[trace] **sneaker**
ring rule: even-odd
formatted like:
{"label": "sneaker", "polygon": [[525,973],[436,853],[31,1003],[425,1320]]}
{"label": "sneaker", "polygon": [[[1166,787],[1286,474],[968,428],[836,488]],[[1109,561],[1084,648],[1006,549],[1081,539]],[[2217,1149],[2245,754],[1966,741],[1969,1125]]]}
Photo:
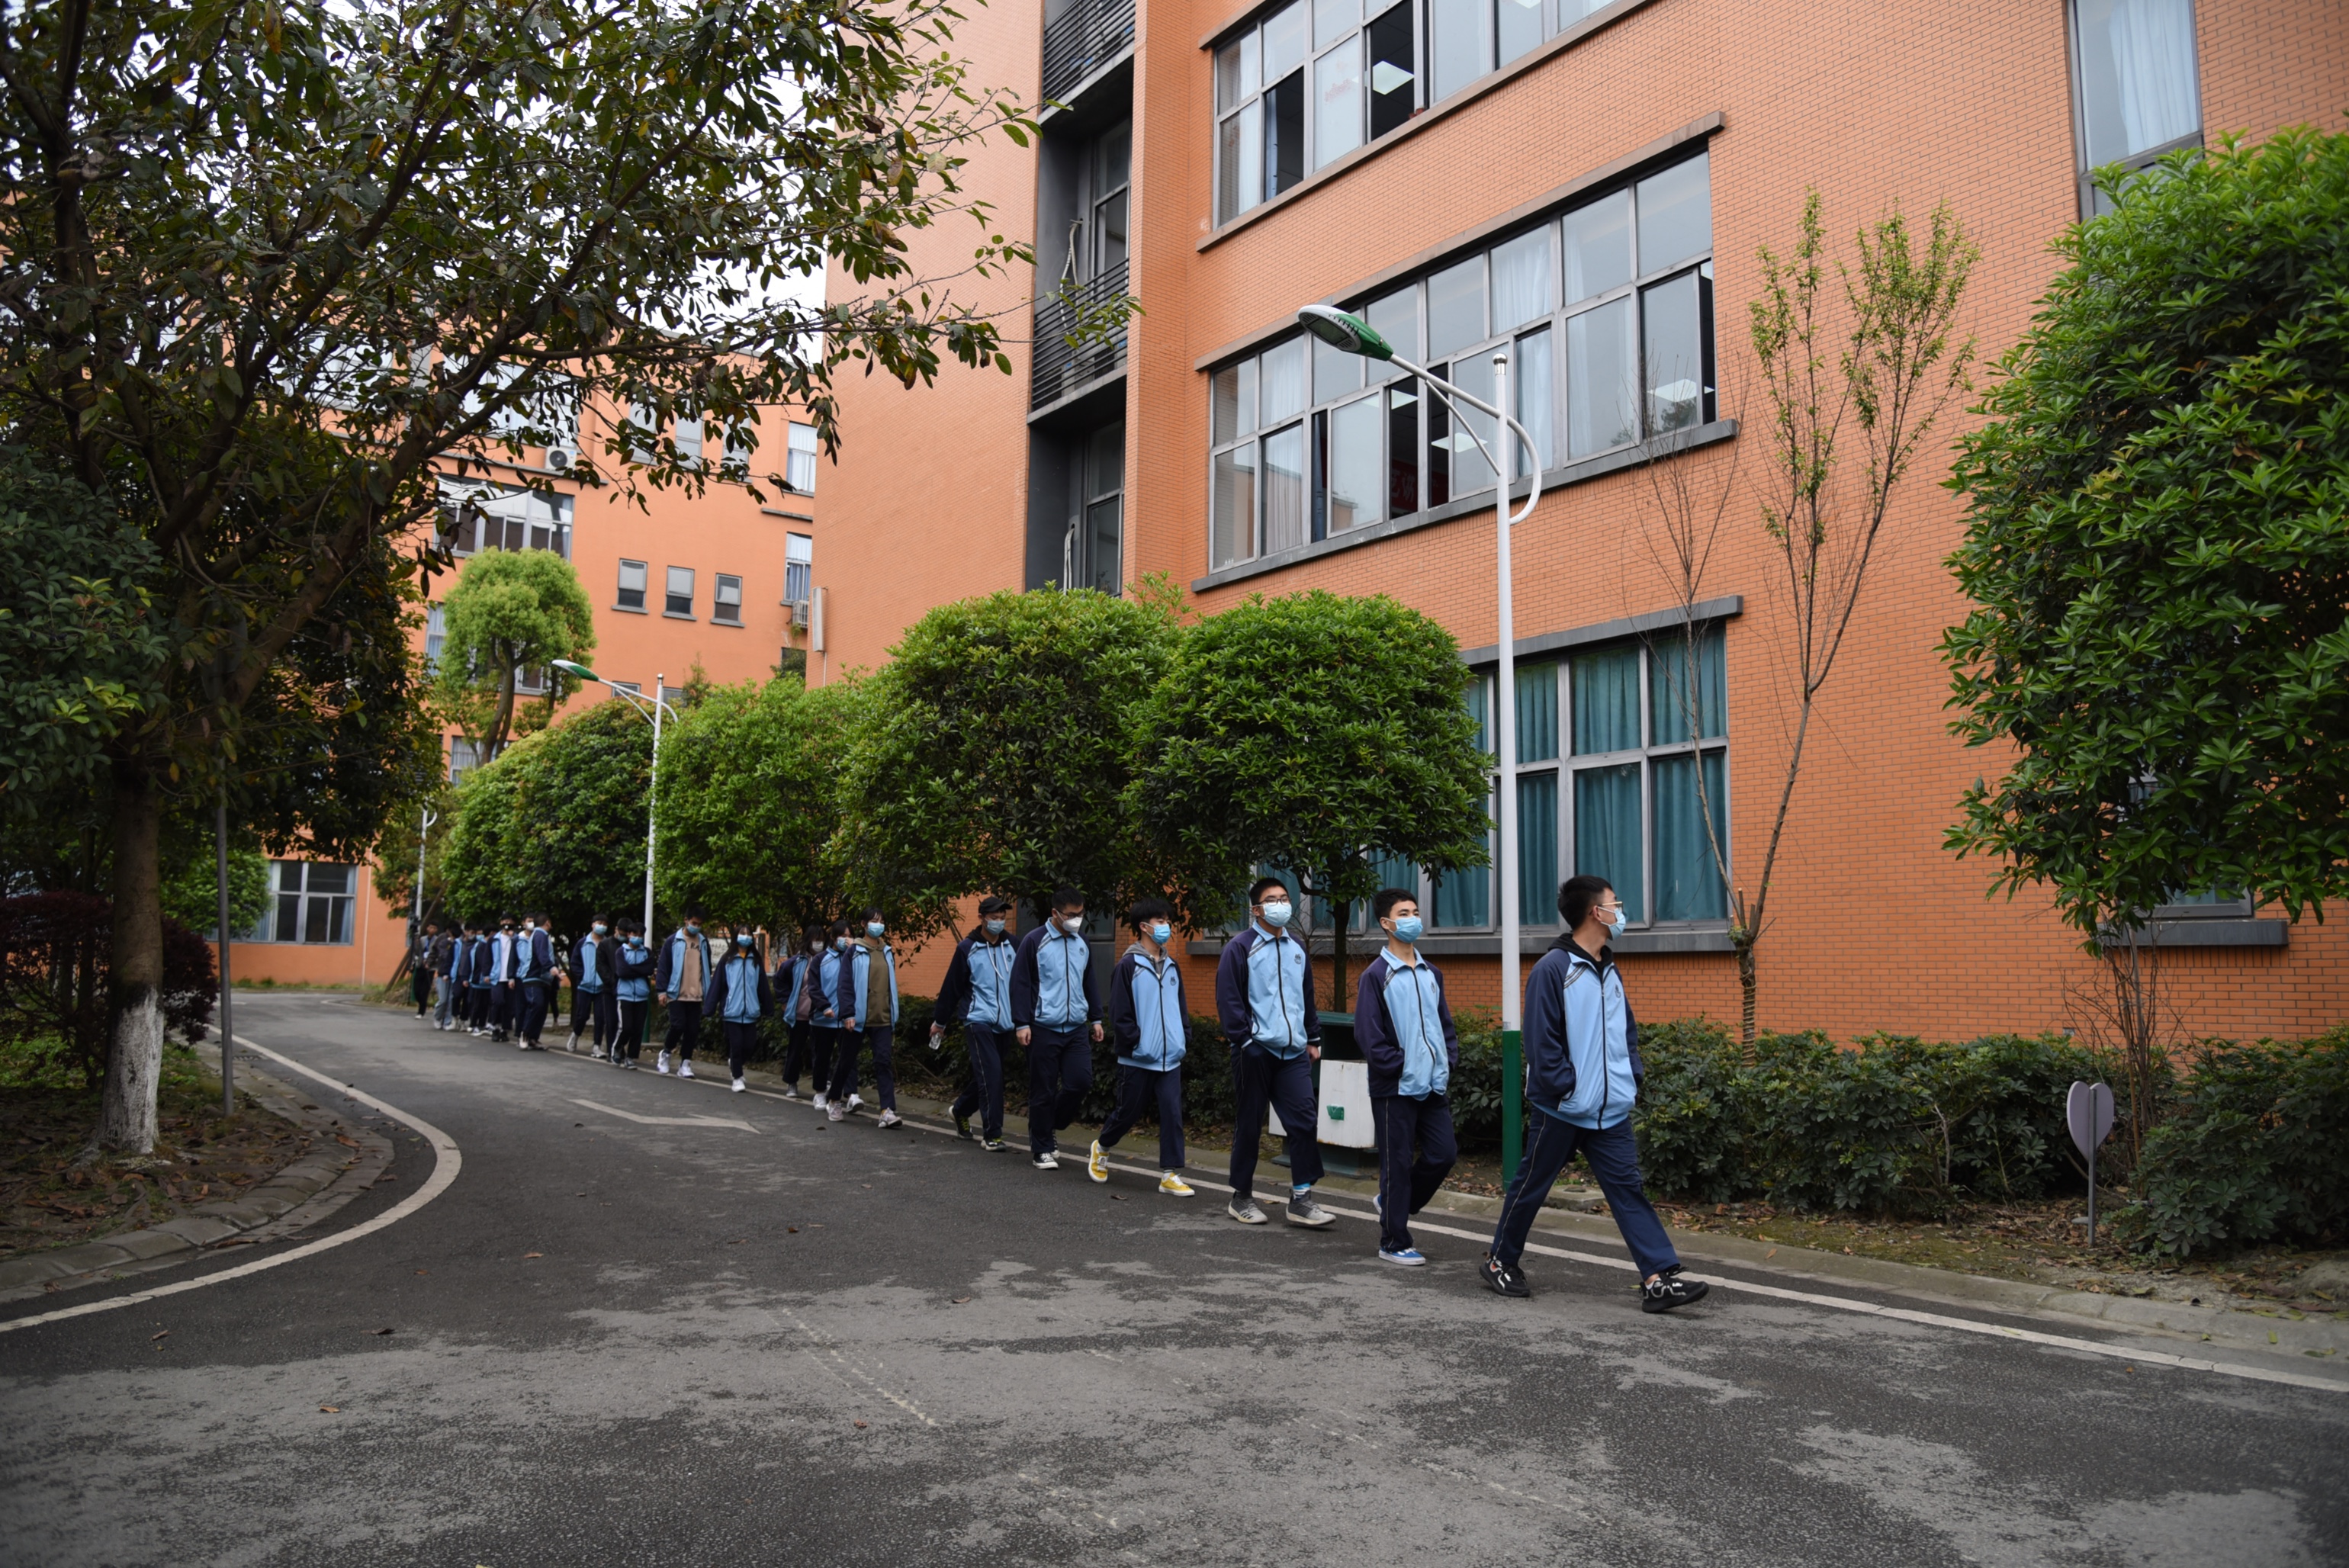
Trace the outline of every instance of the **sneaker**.
{"label": "sneaker", "polygon": [[781,1097],[788,1101],[797,1102],[803,1099],[794,1085],[786,1085],[781,1093]]}
{"label": "sneaker", "polygon": [[1059,1169],[1059,1161],[1055,1151],[1049,1149],[1035,1155],[1031,1160],[1031,1164],[1035,1169],[1048,1171]]}
{"label": "sneaker", "polygon": [[1529,1281],[1517,1265],[1502,1264],[1487,1253],[1480,1266],[1480,1276],[1488,1288],[1504,1296],[1516,1298],[1530,1297]]}
{"label": "sneaker", "polygon": [[1227,1214],[1236,1221],[1247,1225],[1260,1225],[1268,1222],[1267,1217],[1252,1198],[1235,1196],[1227,1205]]}
{"label": "sneaker", "polygon": [[656,1072],[665,1076],[670,1073],[669,1057],[669,1053],[665,1049],[659,1052],[657,1058]]}
{"label": "sneaker", "polygon": [[1087,1162],[1088,1175],[1095,1183],[1104,1183],[1109,1180],[1110,1174],[1108,1155],[1097,1139],[1092,1144]]}
{"label": "sneaker", "polygon": [[1640,1290],[1640,1305],[1644,1313],[1661,1313],[1702,1300],[1709,1294],[1709,1285],[1703,1282],[1681,1278],[1681,1266],[1676,1264],[1665,1270],[1655,1279],[1643,1284]]}
{"label": "sneaker", "polygon": [[747,1086],[743,1078],[737,1076],[731,1079],[731,1092],[738,1093],[745,1092]]}
{"label": "sneaker", "polygon": [[526,1052],[533,1048],[530,1042],[526,1040],[517,1041],[518,1048]]}
{"label": "sneaker", "polygon": [[981,1147],[984,1151],[994,1152],[1003,1151],[1008,1146],[1006,1141],[999,1137],[981,1140]]}
{"label": "sneaker", "polygon": [[975,1140],[969,1119],[967,1115],[957,1113],[952,1116],[957,1138],[967,1141]]}
{"label": "sneaker", "polygon": [[689,1079],[695,1077],[689,1059],[681,1057],[678,1066],[677,1076],[682,1078]]}
{"label": "sneaker", "polygon": [[1310,1192],[1293,1192],[1287,1207],[1287,1219],[1292,1224],[1311,1228],[1321,1228],[1333,1224],[1336,1216],[1315,1202]]}
{"label": "sneaker", "polygon": [[618,1064],[626,1070],[640,1070],[640,1063],[634,1059],[624,1059]]}
{"label": "sneaker", "polygon": [[852,1090],[845,1108],[846,1114],[853,1114],[864,1105],[861,1096]]}
{"label": "sneaker", "polygon": [[1195,1195],[1195,1190],[1175,1171],[1169,1171],[1162,1173],[1162,1179],[1158,1185],[1158,1191],[1168,1195],[1185,1197]]}
{"label": "sneaker", "polygon": [[895,1128],[903,1125],[903,1119],[892,1109],[883,1111],[876,1123],[876,1128],[884,1130]]}
{"label": "sneaker", "polygon": [[568,1036],[565,1044],[566,1053],[576,1054],[580,1036],[574,1031]]}
{"label": "sneaker", "polygon": [[826,1114],[829,1120],[833,1122],[840,1122],[845,1120],[846,1113],[843,1108],[836,1106],[827,1107]]}
{"label": "sneaker", "polygon": [[821,1092],[812,1094],[812,1104],[813,1109],[820,1111],[828,1110],[828,1102],[826,1095]]}
{"label": "sneaker", "polygon": [[1378,1254],[1382,1261],[1405,1266],[1423,1266],[1426,1261],[1423,1253],[1413,1247],[1398,1250],[1389,1250],[1381,1247]]}

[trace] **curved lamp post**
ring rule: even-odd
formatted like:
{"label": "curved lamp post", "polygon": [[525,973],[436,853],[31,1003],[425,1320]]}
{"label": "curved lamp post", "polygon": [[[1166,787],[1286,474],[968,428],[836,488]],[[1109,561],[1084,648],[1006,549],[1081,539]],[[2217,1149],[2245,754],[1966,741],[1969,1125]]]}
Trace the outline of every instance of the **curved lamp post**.
{"label": "curved lamp post", "polygon": [[[1511,513],[1510,469],[1464,418],[1457,420],[1495,471],[1498,618],[1497,741],[1500,779],[1497,859],[1500,872],[1501,975],[1504,1071],[1504,1158],[1506,1179],[1514,1180],[1522,1151],[1522,1025],[1517,808],[1513,769],[1516,749],[1511,526],[1530,515],[1541,495],[1538,447],[1526,428],[1505,410],[1510,403],[1509,362],[1506,348],[1494,351],[1495,402],[1488,403],[1402,356],[1362,319],[1324,304],[1300,308],[1298,322],[1317,339],[1343,351],[1390,363],[1423,382],[1457,415],[1460,402],[1491,417],[1537,457],[1530,466],[1530,489],[1522,510]],[[1515,456],[1511,440],[1505,435],[1498,441],[1506,456]]]}
{"label": "curved lamp post", "polygon": [[647,833],[643,920],[647,942],[653,942],[654,880],[657,767],[663,713],[675,717],[675,710],[658,695],[665,687],[665,675],[657,675],[654,696],[648,699],[638,691],[599,676],[591,669],[572,660],[551,660],[551,666],[583,681],[602,685],[648,717],[653,727],[653,743],[648,776]]}

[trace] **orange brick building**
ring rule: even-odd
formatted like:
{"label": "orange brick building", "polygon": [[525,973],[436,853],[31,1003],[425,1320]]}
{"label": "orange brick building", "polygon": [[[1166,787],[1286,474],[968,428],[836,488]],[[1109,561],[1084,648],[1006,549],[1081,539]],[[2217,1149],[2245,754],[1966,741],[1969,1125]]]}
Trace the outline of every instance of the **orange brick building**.
{"label": "orange brick building", "polygon": [[[1789,246],[1807,187],[1839,240],[1896,202],[1918,217],[1945,200],[1982,247],[1963,319],[1989,357],[2018,340],[2055,264],[2048,242],[2095,202],[2083,170],[2228,134],[2340,122],[2349,100],[2349,10],[2332,0],[2012,0],[1759,6],[1666,0],[1268,0],[1235,7],[1145,0],[995,0],[957,40],[985,79],[1055,103],[1038,147],[989,144],[969,171],[1005,230],[1036,236],[1036,274],[972,291],[1034,345],[1013,376],[951,369],[929,390],[859,378],[843,388],[843,461],[830,486],[833,660],[867,666],[929,605],[1003,586],[1115,585],[1165,572],[1208,614],[1260,592],[1387,593],[1437,617],[1488,671],[1496,655],[1491,477],[1431,399],[1301,340],[1293,315],[1312,301],[1361,311],[1411,356],[1488,383],[1493,348],[1511,353],[1521,415],[1544,442],[1545,499],[1515,537],[1520,756],[1503,770],[1521,802],[1527,954],[1549,940],[1557,878],[1599,869],[1632,897],[1626,967],[1644,1016],[1734,1015],[1738,994],[1718,881],[1697,853],[1696,770],[1718,781],[1737,881],[1756,877],[1789,730],[1783,672],[1784,603],[1749,481],[1764,458],[1747,428],[1762,410],[1744,330],[1762,245]],[[1888,547],[1818,711],[1759,954],[1764,1025],[1965,1036],[2083,1026],[2095,971],[2043,896],[1985,901],[1991,869],[1940,848],[1962,788],[1997,762],[1948,736],[1938,637],[1962,610],[1942,561],[1961,535],[1961,506],[1944,490],[1947,422],[1888,529]],[[2349,934],[2217,896],[2164,921],[2165,995],[2188,1034],[2307,1034],[2349,1015]],[[1737,485],[1705,583],[1705,713],[1692,739],[1658,707],[1644,632],[1676,599],[1652,552],[1658,514],[1641,442],[1670,433],[1695,494]],[[1430,886],[1433,950],[1467,999],[1496,999],[1495,878]],[[1071,302],[1123,293],[1141,303],[1123,342],[1072,349],[1063,336]],[[941,274],[959,270],[952,229],[919,235],[916,260]]]}
{"label": "orange brick building", "polygon": [[[443,481],[444,499],[471,503],[455,541],[460,559],[484,549],[554,549],[572,561],[595,607],[595,667],[599,676],[650,692],[657,680],[681,688],[697,666],[715,684],[767,678],[791,656],[805,656],[812,680],[824,668],[821,589],[815,577],[817,448],[812,426],[776,413],[763,420],[756,468],[783,474],[788,489],[761,481],[762,502],[740,484],[714,484],[698,500],[673,490],[646,490],[642,502],[548,475],[570,463],[562,450],[526,449],[522,463],[494,462],[492,478]],[[398,969],[407,934],[408,911],[388,911],[377,892],[372,866],[284,859],[272,863],[272,906],[254,932],[237,939],[230,954],[233,978],[293,984],[381,984]],[[453,732],[444,740],[452,780],[475,762],[466,742]],[[613,697],[605,687],[591,685],[566,701],[566,711]],[[438,654],[438,607],[417,634],[426,654]],[[430,590],[436,604],[458,581],[455,572],[440,573]],[[547,481],[551,499],[524,488]]]}

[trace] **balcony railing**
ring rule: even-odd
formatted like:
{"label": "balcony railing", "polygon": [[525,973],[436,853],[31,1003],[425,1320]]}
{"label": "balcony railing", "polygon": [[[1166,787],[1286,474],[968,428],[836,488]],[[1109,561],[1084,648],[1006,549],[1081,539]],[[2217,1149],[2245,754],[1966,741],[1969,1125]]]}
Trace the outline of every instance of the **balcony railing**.
{"label": "balcony railing", "polygon": [[1128,275],[1127,264],[1121,263],[1082,283],[1066,284],[1057,293],[1036,299],[1031,409],[1046,407],[1091,382],[1114,372],[1124,364],[1127,337],[1125,316],[1119,315],[1109,331],[1071,345],[1070,338],[1082,318],[1126,294]]}
{"label": "balcony railing", "polygon": [[1129,46],[1134,37],[1134,0],[1076,0],[1069,10],[1045,26],[1041,57],[1041,88],[1044,98],[1063,101],[1071,89]]}

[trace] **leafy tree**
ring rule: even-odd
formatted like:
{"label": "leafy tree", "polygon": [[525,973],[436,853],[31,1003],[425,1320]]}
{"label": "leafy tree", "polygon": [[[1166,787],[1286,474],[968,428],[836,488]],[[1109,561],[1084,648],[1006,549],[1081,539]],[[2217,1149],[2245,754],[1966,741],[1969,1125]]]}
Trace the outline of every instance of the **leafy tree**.
{"label": "leafy tree", "polygon": [[441,603],[445,635],[434,675],[436,696],[482,758],[494,758],[516,729],[516,689],[523,670],[539,669],[546,684],[537,725],[523,724],[523,732],[545,725],[561,701],[579,688],[578,678],[547,667],[555,659],[585,661],[595,646],[592,604],[573,564],[553,551],[493,549],[471,557]]}
{"label": "leafy tree", "polygon": [[[804,406],[832,440],[831,372],[852,357],[914,384],[949,354],[1010,371],[992,325],[912,273],[904,233],[954,215],[977,220],[976,269],[1028,260],[959,190],[962,145],[993,127],[1022,138],[1026,124],[945,52],[954,13],[940,0],[748,0],[703,7],[631,0],[568,6],[120,5],[59,0],[0,18],[0,155],[12,199],[1,203],[0,432],[57,459],[88,490],[106,492],[155,559],[156,701],[105,741],[114,887],[111,1059],[98,1140],[140,1151],[151,1146],[161,1024],[159,832],[176,789],[204,796],[221,773],[253,776],[243,733],[258,699],[276,727],[272,801],[366,752],[336,749],[355,707],[347,690],[306,696],[281,681],[300,640],[336,653],[337,596],[383,570],[436,511],[440,477],[503,452],[564,448],[581,481],[696,487],[750,476],[761,407]],[[657,430],[680,417],[722,424],[729,457],[707,467],[669,436],[632,440],[620,408]],[[811,308],[773,286],[832,263],[864,293]],[[386,801],[356,790],[338,832]],[[372,737],[395,722],[361,709]]]}
{"label": "leafy tree", "polygon": [[467,772],[459,787],[441,864],[447,906],[459,918],[491,919],[504,913],[543,907],[562,931],[577,932],[595,914],[618,915],[641,908],[651,729],[647,721],[623,700],[596,703],[570,719],[517,741],[494,761]]}
{"label": "leafy tree", "polygon": [[1471,678],[1451,634],[1433,620],[1383,595],[1355,599],[1319,591],[1275,599],[1253,598],[1190,629],[1144,710],[1136,738],[1137,759],[1126,802],[1143,832],[1180,861],[1220,866],[1226,905],[1252,863],[1291,871],[1305,890],[1335,905],[1335,998],[1343,1006],[1350,905],[1378,891],[1377,859],[1391,855],[1444,872],[1487,862],[1486,761],[1463,696]]}
{"label": "leafy tree", "polygon": [[1150,892],[1183,892],[1180,881],[1137,834],[1125,795],[1133,777],[1134,718],[1170,663],[1180,634],[1171,591],[1153,590],[1122,599],[1089,590],[1030,593],[1008,592],[940,606],[922,617],[870,681],[842,763],[843,852],[852,885],[895,907],[908,937],[940,928],[951,901],[983,891],[1025,900],[1041,919],[1056,884],[1074,885],[1103,907]]}
{"label": "leafy tree", "polygon": [[[206,843],[204,854],[184,854],[162,883],[161,895],[164,915],[195,933],[211,933],[218,923],[218,864],[211,843]],[[255,849],[232,847],[228,859],[231,931],[233,934],[249,932],[271,908],[271,861]]]}
{"label": "leafy tree", "polygon": [[660,898],[674,906],[694,902],[727,917],[761,923],[786,938],[806,925],[843,920],[863,898],[863,890],[851,887],[833,839],[838,825],[834,773],[861,696],[860,683],[839,682],[811,691],[794,677],[712,690],[663,735],[656,879]]}
{"label": "leafy tree", "polygon": [[2070,230],[2059,244],[2069,263],[1983,403],[1990,422],[1964,439],[1951,483],[1970,502],[1969,531],[1949,563],[1976,608],[1942,640],[1960,716],[1951,727],[1971,744],[2013,747],[2012,766],[1967,791],[1948,847],[2000,860],[1993,886],[2051,885],[2064,916],[2085,934],[2128,934],[2176,896],[2220,889],[2263,892],[2298,914],[2349,890],[2349,136],[2290,130],[2264,145],[2182,154],[2115,191],[2116,211]]}

